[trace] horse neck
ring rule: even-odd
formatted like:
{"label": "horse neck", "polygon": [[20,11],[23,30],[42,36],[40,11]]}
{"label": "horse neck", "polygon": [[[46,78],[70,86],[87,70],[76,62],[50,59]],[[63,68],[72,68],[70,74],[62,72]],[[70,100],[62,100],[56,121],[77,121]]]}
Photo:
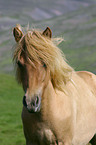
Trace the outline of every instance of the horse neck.
{"label": "horse neck", "polygon": [[43,95],[44,98],[47,97],[45,98],[50,99],[50,96],[52,99],[53,94],[56,95],[55,90],[50,80],[49,81],[44,91],[44,97]]}
{"label": "horse neck", "polygon": [[53,86],[50,80],[49,80],[47,85],[45,89],[44,88],[44,92],[42,98],[42,107],[43,115],[47,113],[45,112],[48,112],[48,110],[50,107],[51,102],[56,96],[56,94]]}

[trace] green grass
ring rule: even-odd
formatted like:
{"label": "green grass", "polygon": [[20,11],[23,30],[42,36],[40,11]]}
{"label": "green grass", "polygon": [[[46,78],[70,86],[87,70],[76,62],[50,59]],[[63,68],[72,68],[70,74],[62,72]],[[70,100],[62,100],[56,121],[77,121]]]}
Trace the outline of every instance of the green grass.
{"label": "green grass", "polygon": [[25,141],[23,133],[21,117],[22,105],[22,100],[23,92],[21,88],[16,82],[14,77],[9,75],[4,74],[0,74],[0,144],[5,145],[25,145]]}

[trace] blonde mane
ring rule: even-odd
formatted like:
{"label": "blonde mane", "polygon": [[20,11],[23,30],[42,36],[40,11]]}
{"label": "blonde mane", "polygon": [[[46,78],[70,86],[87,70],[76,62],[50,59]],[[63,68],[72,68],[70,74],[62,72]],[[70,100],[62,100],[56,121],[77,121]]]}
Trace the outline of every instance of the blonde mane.
{"label": "blonde mane", "polygon": [[[35,64],[35,62],[38,63],[40,63],[42,61],[50,70],[51,80],[54,87],[60,90],[64,90],[64,86],[68,80],[69,81],[71,79],[71,75],[73,70],[66,62],[65,56],[64,55],[60,49],[58,48],[56,44],[61,41],[62,41],[62,38],[56,38],[50,39],[42,35],[41,31],[34,30],[32,31],[28,31],[26,35],[17,43],[14,54],[13,59],[13,60],[17,60],[20,55],[21,55],[22,51],[26,51],[27,56],[30,61],[29,61],[31,65],[36,65]],[[32,63],[34,62],[34,64]]]}

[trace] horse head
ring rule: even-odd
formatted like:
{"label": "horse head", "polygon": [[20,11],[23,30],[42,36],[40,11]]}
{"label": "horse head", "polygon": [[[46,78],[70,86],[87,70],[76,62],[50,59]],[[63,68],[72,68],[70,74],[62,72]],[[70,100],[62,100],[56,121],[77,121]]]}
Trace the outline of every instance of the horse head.
{"label": "horse head", "polygon": [[[33,59],[30,55],[31,52],[28,52],[27,49],[32,44],[29,44],[27,45],[29,37],[25,36],[28,35],[28,36],[30,35],[30,39],[32,39],[31,37],[36,37],[35,32],[31,33],[30,31],[28,34],[24,35],[22,31],[21,32],[21,27],[17,25],[13,30],[13,32],[16,42],[19,44],[20,48],[17,58],[16,57],[17,71],[19,80],[22,84],[25,94],[23,98],[23,102],[24,106],[28,109],[29,112],[39,112],[41,107],[41,101],[43,93],[44,90],[48,82],[49,78],[49,70],[47,66],[43,61],[42,58],[36,58],[35,54],[32,55],[34,55]],[[43,31],[41,35],[45,36],[43,37],[48,37],[50,39],[52,35],[52,33],[49,27],[47,27],[46,30]],[[33,53],[36,53],[36,47],[35,50]],[[30,49],[29,51],[31,51]]]}

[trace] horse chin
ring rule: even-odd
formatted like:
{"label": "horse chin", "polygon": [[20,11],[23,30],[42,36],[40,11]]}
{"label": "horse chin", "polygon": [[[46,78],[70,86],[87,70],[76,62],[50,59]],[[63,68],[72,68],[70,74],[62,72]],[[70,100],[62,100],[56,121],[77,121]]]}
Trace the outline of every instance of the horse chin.
{"label": "horse chin", "polygon": [[27,107],[28,112],[31,113],[39,113],[41,109],[41,107],[33,109],[30,109]]}

